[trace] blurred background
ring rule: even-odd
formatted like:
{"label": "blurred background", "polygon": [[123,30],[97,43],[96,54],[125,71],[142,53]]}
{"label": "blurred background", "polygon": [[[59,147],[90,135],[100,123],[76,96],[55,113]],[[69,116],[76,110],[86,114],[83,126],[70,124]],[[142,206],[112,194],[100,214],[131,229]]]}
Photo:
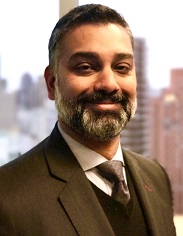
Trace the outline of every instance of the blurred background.
{"label": "blurred background", "polygon": [[175,222],[178,236],[183,235],[183,155],[183,42],[182,24],[183,18],[181,0],[156,0],[152,1],[142,0],[100,0],[96,1],[82,0],[33,0],[29,1],[21,0],[0,0],[0,7],[0,121],[0,166],[14,159],[31,148],[46,137],[51,131],[57,119],[54,103],[48,99],[43,74],[48,62],[48,53],[47,46],[51,32],[59,17],[75,6],[90,3],[98,3],[112,7],[124,16],[131,28],[135,39],[135,60],[138,82],[137,92],[138,102],[138,109],[134,118],[122,133],[121,139],[124,147],[142,154],[148,158],[154,158],[166,169],[171,181],[174,199]]}

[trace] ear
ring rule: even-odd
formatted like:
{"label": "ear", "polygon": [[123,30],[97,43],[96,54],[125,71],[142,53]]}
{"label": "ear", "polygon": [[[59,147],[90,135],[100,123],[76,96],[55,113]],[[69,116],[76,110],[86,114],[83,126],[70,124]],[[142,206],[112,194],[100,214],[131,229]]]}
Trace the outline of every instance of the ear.
{"label": "ear", "polygon": [[46,83],[48,94],[48,98],[51,100],[55,100],[55,79],[53,71],[50,67],[51,66],[47,66],[44,73],[44,76]]}

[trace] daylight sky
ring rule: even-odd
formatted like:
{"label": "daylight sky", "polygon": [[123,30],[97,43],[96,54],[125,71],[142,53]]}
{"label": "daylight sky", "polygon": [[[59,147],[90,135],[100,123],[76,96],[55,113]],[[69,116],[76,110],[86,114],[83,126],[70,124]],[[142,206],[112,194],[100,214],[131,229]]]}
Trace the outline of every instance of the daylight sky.
{"label": "daylight sky", "polygon": [[[0,75],[8,80],[9,90],[13,90],[19,86],[20,78],[24,72],[30,72],[35,78],[42,74],[48,62],[48,57],[47,46],[51,31],[59,17],[58,10],[59,5],[57,0],[0,0],[0,52],[1,62]],[[79,4],[92,3],[99,3],[110,6],[115,9],[123,15],[129,24],[135,37],[145,37],[147,50],[147,75],[151,88],[159,88],[167,86],[169,82],[169,72],[171,68],[176,68],[183,67],[183,36],[182,25],[183,21],[182,6],[182,0],[98,0],[88,1],[90,0],[79,0]]]}

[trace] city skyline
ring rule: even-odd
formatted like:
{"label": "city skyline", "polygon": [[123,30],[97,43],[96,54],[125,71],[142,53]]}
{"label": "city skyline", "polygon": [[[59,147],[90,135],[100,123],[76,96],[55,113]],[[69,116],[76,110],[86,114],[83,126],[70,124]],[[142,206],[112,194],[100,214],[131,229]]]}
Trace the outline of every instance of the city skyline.
{"label": "city skyline", "polygon": [[[38,77],[44,73],[44,69],[48,63],[48,53],[47,46],[51,31],[59,17],[59,4],[57,0],[53,1],[49,0],[42,0],[38,1],[34,0],[27,2],[20,0],[13,1],[8,0],[0,4],[0,29],[1,33],[0,46],[0,52],[1,62],[0,75],[8,80],[8,88],[11,90],[18,87],[22,75],[26,72],[32,73],[33,77]],[[169,1],[168,3],[164,0],[160,2],[156,0],[152,2],[148,2],[144,0],[135,1],[129,0],[123,0],[119,6],[119,1],[97,0],[79,0],[79,4],[91,3],[100,3],[111,7],[119,11],[125,18],[129,24],[135,37],[143,37],[146,41],[148,58],[147,71],[147,75],[149,83],[152,88],[160,88],[169,85],[170,71],[173,68],[179,68],[183,67],[182,56],[183,47],[182,43],[183,39],[183,34],[180,33],[182,15],[180,6],[181,2],[180,0]]]}

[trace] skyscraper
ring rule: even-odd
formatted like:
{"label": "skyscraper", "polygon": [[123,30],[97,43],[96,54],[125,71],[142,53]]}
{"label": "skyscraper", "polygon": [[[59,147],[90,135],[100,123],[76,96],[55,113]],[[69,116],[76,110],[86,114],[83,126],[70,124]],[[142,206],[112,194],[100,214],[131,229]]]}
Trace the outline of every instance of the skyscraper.
{"label": "skyscraper", "polygon": [[128,124],[124,131],[122,132],[122,136],[121,138],[123,146],[126,148],[146,156],[149,155],[149,127],[148,123],[149,119],[149,90],[148,83],[146,75],[146,69],[147,65],[146,56],[146,47],[145,40],[142,38],[135,38],[135,48],[134,46],[135,61],[137,80],[137,110],[134,118]]}
{"label": "skyscraper", "polygon": [[174,207],[175,213],[183,213],[183,176],[182,172],[183,152],[183,94],[183,68],[179,69],[172,69],[170,76],[170,87],[161,91],[161,93],[159,97],[152,99],[152,128],[151,132],[152,136],[152,141],[151,150],[152,156],[156,157],[158,161],[166,170],[169,175],[171,181],[174,198]]}

